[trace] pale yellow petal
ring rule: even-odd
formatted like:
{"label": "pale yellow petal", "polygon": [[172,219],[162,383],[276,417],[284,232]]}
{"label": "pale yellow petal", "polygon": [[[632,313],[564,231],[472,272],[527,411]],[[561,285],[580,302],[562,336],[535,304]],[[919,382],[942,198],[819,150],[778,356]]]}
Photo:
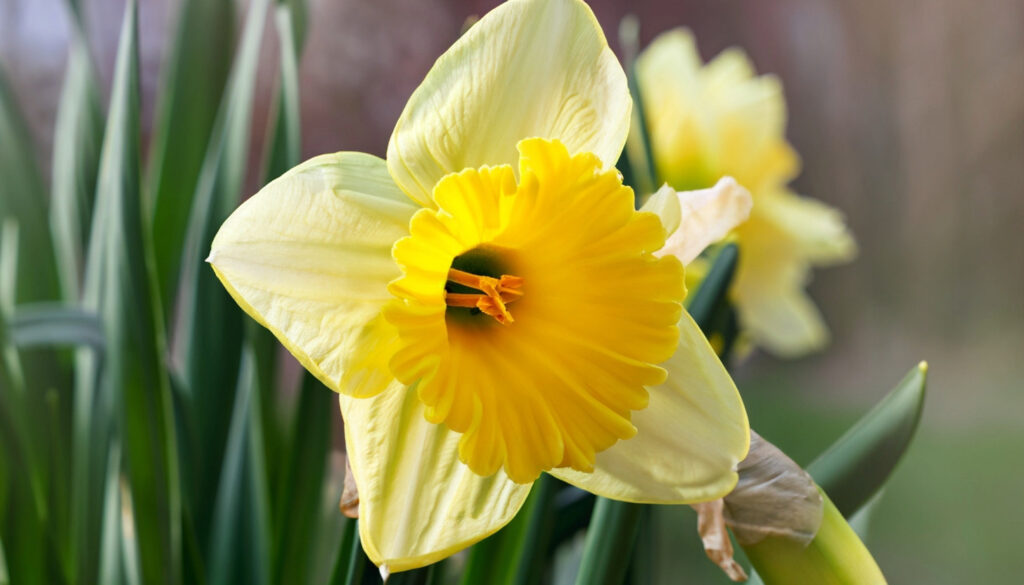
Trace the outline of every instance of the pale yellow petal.
{"label": "pale yellow petal", "polygon": [[795,357],[823,348],[829,341],[828,330],[820,313],[804,290],[810,280],[813,266],[832,264],[851,258],[856,253],[856,245],[843,223],[841,213],[822,203],[785,192],[767,193],[757,201],[752,219],[738,229],[742,246],[736,280],[732,289],[743,329],[748,331],[756,344],[779,356]]}
{"label": "pale yellow petal", "polygon": [[272,331],[302,364],[333,390],[363,397],[383,390],[393,380],[387,366],[397,334],[380,316],[381,308],[391,297],[385,285],[401,273],[391,257],[392,243],[408,233],[409,218],[416,209],[389,178],[384,160],[360,153],[339,153],[313,158],[275,180],[243,204],[224,223],[213,242],[209,261],[228,291],[248,314]]}
{"label": "pale yellow petal", "polygon": [[524,138],[537,137],[560,140],[572,153],[593,152],[607,167],[615,164],[627,136],[631,106],[625,75],[590,9],[580,0],[511,0],[487,14],[441,56],[409,100],[392,134],[387,153],[388,167],[397,184],[422,205],[432,207],[431,190],[445,174],[488,165],[514,164],[518,158],[516,144]]}
{"label": "pale yellow petal", "polygon": [[527,497],[531,484],[515,484],[501,471],[487,477],[476,475],[458,459],[459,434],[424,419],[424,408],[413,390],[394,382],[387,391],[371,398],[340,397],[349,458],[359,491],[359,529],[364,550],[374,563],[392,572],[408,570],[434,563],[492,534],[512,519]]}
{"label": "pale yellow petal", "polygon": [[750,333],[756,344],[780,357],[795,357],[819,350],[829,343],[829,332],[818,309],[800,286],[787,286],[770,280],[765,282],[754,282],[745,287],[736,287],[737,307],[743,328]]}
{"label": "pale yellow petal", "polygon": [[681,223],[682,219],[681,215],[682,211],[677,191],[666,184],[665,184],[647,199],[639,210],[657,215],[667,234],[671,234],[677,230]]}
{"label": "pale yellow petal", "polygon": [[638,431],[635,437],[619,442],[597,455],[594,472],[588,473],[562,468],[552,470],[552,474],[583,489],[608,498],[635,502],[675,504],[700,502],[722,497],[732,489],[737,481],[736,466],[746,455],[749,445],[749,427],[743,404],[735,385],[691,317],[685,313],[680,323],[680,343],[674,356],[662,365],[668,372],[667,382],[650,389],[650,402],[648,407],[633,414],[633,422]]}
{"label": "pale yellow petal", "polygon": [[[749,217],[753,202],[749,192],[738,184],[730,177],[723,177],[713,188],[694,191],[674,192],[679,204],[679,218],[678,227],[670,232],[664,247],[655,254],[661,256],[671,254],[686,265],[696,258],[708,246],[722,239],[734,228],[745,221]],[[661,189],[672,190],[667,185]]]}
{"label": "pale yellow petal", "polygon": [[766,214],[778,225],[779,229],[789,234],[796,243],[801,256],[814,265],[826,265],[845,262],[856,256],[857,248],[856,243],[845,225],[843,214],[838,210],[816,199],[800,196],[787,192],[771,198],[765,202]]}

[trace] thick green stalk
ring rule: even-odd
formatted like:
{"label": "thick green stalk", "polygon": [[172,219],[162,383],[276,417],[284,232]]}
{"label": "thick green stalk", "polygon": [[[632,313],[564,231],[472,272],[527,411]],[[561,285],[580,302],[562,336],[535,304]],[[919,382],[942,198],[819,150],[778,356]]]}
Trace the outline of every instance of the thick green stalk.
{"label": "thick green stalk", "polygon": [[577,585],[620,585],[625,578],[643,510],[642,505],[599,498],[595,507],[594,514],[587,532],[585,546],[580,568],[576,581]]}
{"label": "thick green stalk", "polygon": [[520,540],[518,554],[518,566],[512,582],[516,585],[528,585],[542,582],[546,566],[547,555],[553,542],[555,519],[554,514],[555,502],[559,481],[545,473],[534,485],[528,503],[529,508],[519,513],[528,513],[524,537]]}
{"label": "thick green stalk", "polygon": [[796,541],[780,537],[768,537],[756,544],[743,547],[749,559],[766,585],[784,585],[802,583],[812,583],[816,585],[884,585],[886,581],[873,557],[847,522],[820,488],[824,502],[824,516],[818,532],[812,542],[806,547]]}

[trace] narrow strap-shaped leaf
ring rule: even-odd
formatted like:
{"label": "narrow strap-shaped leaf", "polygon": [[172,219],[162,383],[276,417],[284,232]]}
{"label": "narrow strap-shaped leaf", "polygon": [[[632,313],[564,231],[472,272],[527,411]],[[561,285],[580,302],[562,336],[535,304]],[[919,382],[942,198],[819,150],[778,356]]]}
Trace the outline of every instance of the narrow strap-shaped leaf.
{"label": "narrow strap-shaped leaf", "polygon": [[246,456],[246,480],[247,490],[245,523],[242,527],[246,536],[246,547],[248,562],[249,583],[256,585],[264,585],[270,583],[273,573],[271,565],[272,557],[272,543],[271,508],[268,477],[264,456],[265,451],[261,407],[258,396],[254,395],[250,400],[248,416],[249,420]]}
{"label": "narrow strap-shaped leaf", "polygon": [[511,582],[517,585],[528,585],[542,581],[546,570],[548,555],[554,541],[555,513],[555,500],[558,492],[560,481],[545,473],[534,486],[521,514],[527,511],[525,531],[516,555],[516,566],[512,574],[513,578]]}
{"label": "narrow strap-shaped leaf", "polygon": [[556,519],[552,539],[552,548],[556,548],[588,526],[593,513],[596,497],[590,493],[573,486],[562,484],[555,497],[555,510],[554,514]]}
{"label": "narrow strap-shaped leaf", "polygon": [[733,242],[720,247],[716,254],[712,265],[697,289],[690,294],[686,301],[687,310],[704,333],[708,335],[713,318],[728,302],[727,294],[736,270],[739,252],[737,247]]}
{"label": "narrow strap-shaped leaf", "polygon": [[[67,572],[66,562],[56,539],[42,539],[50,529],[51,511],[59,495],[55,492],[51,502],[44,488],[51,484],[51,473],[60,463],[47,457],[48,453],[66,449],[66,444],[52,444],[53,435],[48,429],[53,417],[45,390],[67,387],[68,375],[65,363],[52,351],[35,351],[21,356],[13,345],[0,342],[5,377],[11,377],[11,384],[0,391],[23,389],[19,396],[0,402],[11,421],[10,436],[3,438],[18,455],[2,454],[17,459],[28,480],[12,494],[13,517],[22,519],[9,526],[13,534],[0,527],[0,535],[6,536],[11,574],[16,583],[30,583],[55,579],[63,580],[57,569]],[[35,148],[5,73],[0,66],[0,221],[17,223],[20,245],[10,249],[16,261],[0,285],[10,290],[6,296],[11,308],[20,303],[60,299],[61,294],[48,222],[48,198],[35,158]]]}
{"label": "narrow strap-shaped leaf", "polygon": [[261,38],[267,13],[267,0],[255,0],[249,4],[249,12],[226,92],[220,106],[193,202],[184,244],[176,253],[182,253],[181,294],[178,304],[181,314],[181,327],[176,336],[175,354],[183,362],[182,377],[196,431],[196,444],[201,448],[186,455],[195,475],[190,503],[201,550],[207,550],[212,507],[227,437],[225,421],[231,418],[243,336],[243,315],[205,262],[215,232],[238,203],[246,174],[253,98]]}
{"label": "narrow strap-shaped leaf", "polygon": [[217,114],[217,106],[224,90],[230,67],[235,24],[235,3],[230,0],[185,0],[180,3],[174,36],[170,40],[166,60],[162,68],[155,120],[148,164],[147,193],[149,197],[158,282],[163,298],[173,298],[176,289],[189,214]]}
{"label": "narrow strap-shaped leaf", "polygon": [[[139,71],[137,6],[129,0],[123,20],[97,188],[99,200],[91,238],[84,300],[86,308],[98,312],[103,318],[108,350],[102,370],[84,361],[82,396],[100,401],[100,416],[94,418],[94,404],[76,404],[76,424],[83,428],[77,433],[91,445],[78,454],[87,466],[107,457],[110,422],[105,420],[104,405],[117,415],[132,508],[132,545],[137,546],[141,581],[147,584],[181,583],[180,503],[177,449],[169,382],[165,366],[165,343],[160,300],[153,277],[151,244],[143,214],[139,170]],[[96,522],[85,522],[79,553],[89,572],[80,574],[83,582],[90,582],[96,570],[95,556]],[[79,471],[75,476],[91,494],[85,505],[94,505],[99,494],[91,471]],[[98,374],[99,387],[90,389],[90,374]]]}
{"label": "narrow strap-shaped leaf", "polygon": [[6,556],[5,554],[2,540],[0,540],[0,585],[9,585],[10,581],[8,572],[7,567]]}
{"label": "narrow strap-shaped leaf", "polygon": [[[254,420],[252,408],[256,383],[256,368],[251,348],[246,347],[243,352],[235,404],[230,423],[228,438],[216,500],[209,560],[209,583],[251,583],[255,585],[266,584],[269,580],[269,571],[264,568],[268,560],[265,548],[258,544],[263,535],[261,521],[251,515],[252,511],[260,514],[263,510],[254,491],[260,491],[253,481],[249,460],[252,446],[250,437]],[[251,522],[256,526],[247,526]]]}
{"label": "narrow strap-shaped leaf", "polygon": [[18,224],[13,218],[5,218],[0,225],[0,457],[4,458],[4,474],[16,473],[22,479],[3,486],[4,507],[0,508],[0,535],[8,537],[9,549],[14,555],[11,559],[12,570],[18,582],[40,583],[49,578],[44,565],[50,560],[45,557],[48,551],[44,537],[50,513],[45,490],[47,482],[43,474],[45,460],[34,438],[38,435],[30,431],[30,424],[26,416],[28,397],[22,360],[12,338],[10,324],[13,314],[17,292],[18,262],[20,242]]}
{"label": "narrow strap-shaped leaf", "polygon": [[908,447],[920,420],[924,402],[927,374],[927,364],[922,362],[908,373],[891,392],[813,462],[806,469],[829,496],[840,512],[847,517],[859,510],[885,483]]}
{"label": "narrow strap-shaped leaf", "polygon": [[20,358],[13,339],[13,334],[10,322],[14,316],[17,292],[19,251],[20,247],[18,222],[13,218],[1,218],[0,223],[0,368],[2,368],[4,385],[0,390],[0,404],[10,413],[15,412],[15,404],[19,404],[26,392],[24,374]]}
{"label": "narrow strap-shaped leaf", "polygon": [[598,498],[588,530],[579,572],[576,581],[576,585],[620,585],[625,578],[643,510],[643,505],[620,502],[603,498]]}
{"label": "narrow strap-shaped leaf", "polygon": [[64,298],[70,303],[79,300],[85,247],[91,220],[104,122],[94,68],[90,57],[87,43],[80,26],[73,26],[67,64],[55,128],[52,175],[52,199],[49,219]]}
{"label": "narrow strap-shaped leaf", "polygon": [[526,523],[525,504],[524,508],[506,526],[496,533],[476,544],[470,549],[465,568],[460,581],[461,585],[471,585],[477,583],[491,583],[500,584],[507,583],[515,567],[510,561],[514,550],[519,544],[524,535],[524,528]]}
{"label": "narrow strap-shaped leaf", "polygon": [[268,128],[267,150],[264,167],[264,184],[270,182],[301,161],[301,133],[298,64],[303,45],[299,22],[302,16],[296,16],[296,12],[304,12],[301,2],[293,0],[292,2],[282,2],[277,5],[275,11],[275,25],[279,40],[280,54],[280,81],[275,105]]}
{"label": "narrow strap-shaped leaf", "polygon": [[344,585],[348,574],[353,548],[360,546],[359,541],[359,536],[357,530],[357,521],[353,520],[347,520],[343,526],[341,539],[335,555],[335,562],[328,585]]}
{"label": "narrow strap-shaped leaf", "polygon": [[16,346],[24,349],[40,346],[67,346],[82,345],[91,347],[102,352],[106,343],[102,323],[97,314],[74,306],[65,306],[48,303],[21,305],[11,316],[8,326],[11,339]]}
{"label": "narrow strap-shaped leaf", "polygon": [[[275,105],[272,109],[267,129],[268,139],[263,172],[264,184],[276,178],[301,161],[301,134],[299,110],[298,60],[302,47],[305,6],[302,0],[279,1],[276,7],[275,22],[280,47],[280,82]],[[281,482],[275,479],[287,471],[284,465],[287,433],[278,407],[277,368],[280,345],[269,330],[250,320],[247,337],[253,348],[260,374],[258,378],[260,407],[263,417],[262,424],[266,464],[271,498],[278,496],[274,490]]]}
{"label": "narrow strap-shaped leaf", "polygon": [[644,197],[652,194],[658,187],[655,168],[651,155],[650,139],[645,111],[635,71],[635,62],[639,52],[639,21],[634,15],[628,15],[621,21],[619,29],[619,40],[624,52],[623,60],[626,67],[628,88],[633,99],[631,126],[626,146],[623,154],[628,161],[638,208]]}
{"label": "narrow strap-shaped leaf", "polygon": [[60,299],[60,292],[48,222],[48,199],[34,154],[35,149],[15,98],[13,91],[2,68],[0,68],[0,157],[0,219],[14,218],[20,226],[21,240],[19,264],[20,268],[15,299],[16,303]]}
{"label": "narrow strap-shaped leaf", "polygon": [[109,453],[105,466],[106,471],[103,495],[103,514],[101,539],[99,551],[99,574],[98,583],[120,583],[124,581],[123,534],[122,510],[120,494],[121,488],[120,482],[121,452],[119,444],[114,440],[110,445]]}
{"label": "narrow strap-shaped leaf", "polygon": [[308,579],[312,548],[307,543],[308,536],[316,533],[327,461],[331,443],[331,415],[337,407],[336,395],[307,372],[304,374],[292,429],[292,438],[286,460],[285,473],[278,477],[283,482],[276,491],[278,497],[274,511],[277,541],[275,548],[276,569],[275,582],[295,581],[304,582]]}

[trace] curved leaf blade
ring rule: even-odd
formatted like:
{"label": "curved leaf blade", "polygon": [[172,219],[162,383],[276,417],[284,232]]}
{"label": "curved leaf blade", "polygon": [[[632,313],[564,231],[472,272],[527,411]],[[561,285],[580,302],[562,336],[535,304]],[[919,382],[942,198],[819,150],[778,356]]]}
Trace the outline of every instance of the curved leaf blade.
{"label": "curved leaf blade", "polygon": [[695,292],[686,299],[686,308],[705,335],[709,334],[708,328],[716,314],[728,303],[727,294],[737,267],[739,250],[735,243],[727,243],[719,249],[711,267]]}
{"label": "curved leaf blade", "polygon": [[924,403],[928,365],[922,361],[902,379],[893,390],[813,462],[806,468],[844,516],[848,517],[859,510],[885,483],[906,450],[919,424]]}
{"label": "curved leaf blade", "polygon": [[153,231],[157,276],[162,297],[170,300],[177,288],[182,246],[185,239],[189,215],[208,144],[213,133],[219,103],[227,81],[231,60],[235,21],[234,1],[229,0],[185,0],[181,5],[175,32],[161,74],[160,88],[148,166],[147,189],[151,204],[150,219]]}
{"label": "curved leaf blade", "polygon": [[24,302],[60,299],[60,293],[48,223],[48,199],[35,157],[35,149],[13,91],[2,68],[0,69],[0,159],[0,220],[13,217],[20,226],[21,240],[16,302]]}
{"label": "curved leaf blade", "polygon": [[72,302],[79,299],[85,248],[91,221],[103,132],[104,117],[102,113],[95,72],[90,57],[87,42],[78,26],[73,30],[65,76],[56,120],[52,172],[52,199],[49,219],[60,280],[65,300]]}
{"label": "curved leaf blade", "polygon": [[239,371],[243,333],[243,314],[205,262],[213,237],[220,225],[238,204],[246,177],[252,112],[261,41],[268,10],[268,0],[254,0],[249,5],[243,32],[226,90],[221,102],[194,196],[184,241],[175,251],[181,258],[179,309],[181,327],[175,336],[174,356],[181,360],[183,388],[194,426],[197,449],[185,453],[194,474],[190,503],[200,550],[207,550],[213,513],[213,495],[216,491],[228,435],[226,421],[230,420]]}
{"label": "curved leaf blade", "polygon": [[103,464],[109,455],[110,432],[119,430],[129,484],[122,501],[131,501],[133,539],[124,541],[137,548],[141,582],[174,585],[181,582],[181,512],[177,449],[169,380],[164,358],[166,343],[163,326],[163,314],[152,268],[152,246],[143,212],[139,162],[140,120],[139,42],[136,1],[129,0],[124,14],[97,186],[98,199],[91,237],[83,304],[102,316],[108,351],[101,369],[88,355],[81,358],[75,409],[76,499],[80,490],[86,490],[86,496],[78,500],[75,510],[82,516],[77,534],[80,559],[88,570],[77,572],[84,583],[97,573],[97,510],[102,510],[103,486]]}
{"label": "curved leaf blade", "polygon": [[15,345],[23,349],[41,346],[64,346],[85,345],[101,351],[106,347],[102,322],[97,314],[80,308],[46,303],[19,306],[12,315],[8,324],[10,336]]}

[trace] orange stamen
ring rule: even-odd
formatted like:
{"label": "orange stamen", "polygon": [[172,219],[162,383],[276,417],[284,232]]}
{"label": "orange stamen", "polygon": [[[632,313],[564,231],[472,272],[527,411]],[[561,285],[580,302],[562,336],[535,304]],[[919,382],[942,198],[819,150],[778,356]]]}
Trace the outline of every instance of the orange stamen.
{"label": "orange stamen", "polygon": [[522,297],[524,293],[521,289],[523,282],[522,278],[509,275],[503,275],[499,278],[477,275],[452,268],[448,272],[448,281],[481,291],[485,294],[445,293],[445,298],[447,306],[476,308],[503,324],[515,322],[506,306]]}

